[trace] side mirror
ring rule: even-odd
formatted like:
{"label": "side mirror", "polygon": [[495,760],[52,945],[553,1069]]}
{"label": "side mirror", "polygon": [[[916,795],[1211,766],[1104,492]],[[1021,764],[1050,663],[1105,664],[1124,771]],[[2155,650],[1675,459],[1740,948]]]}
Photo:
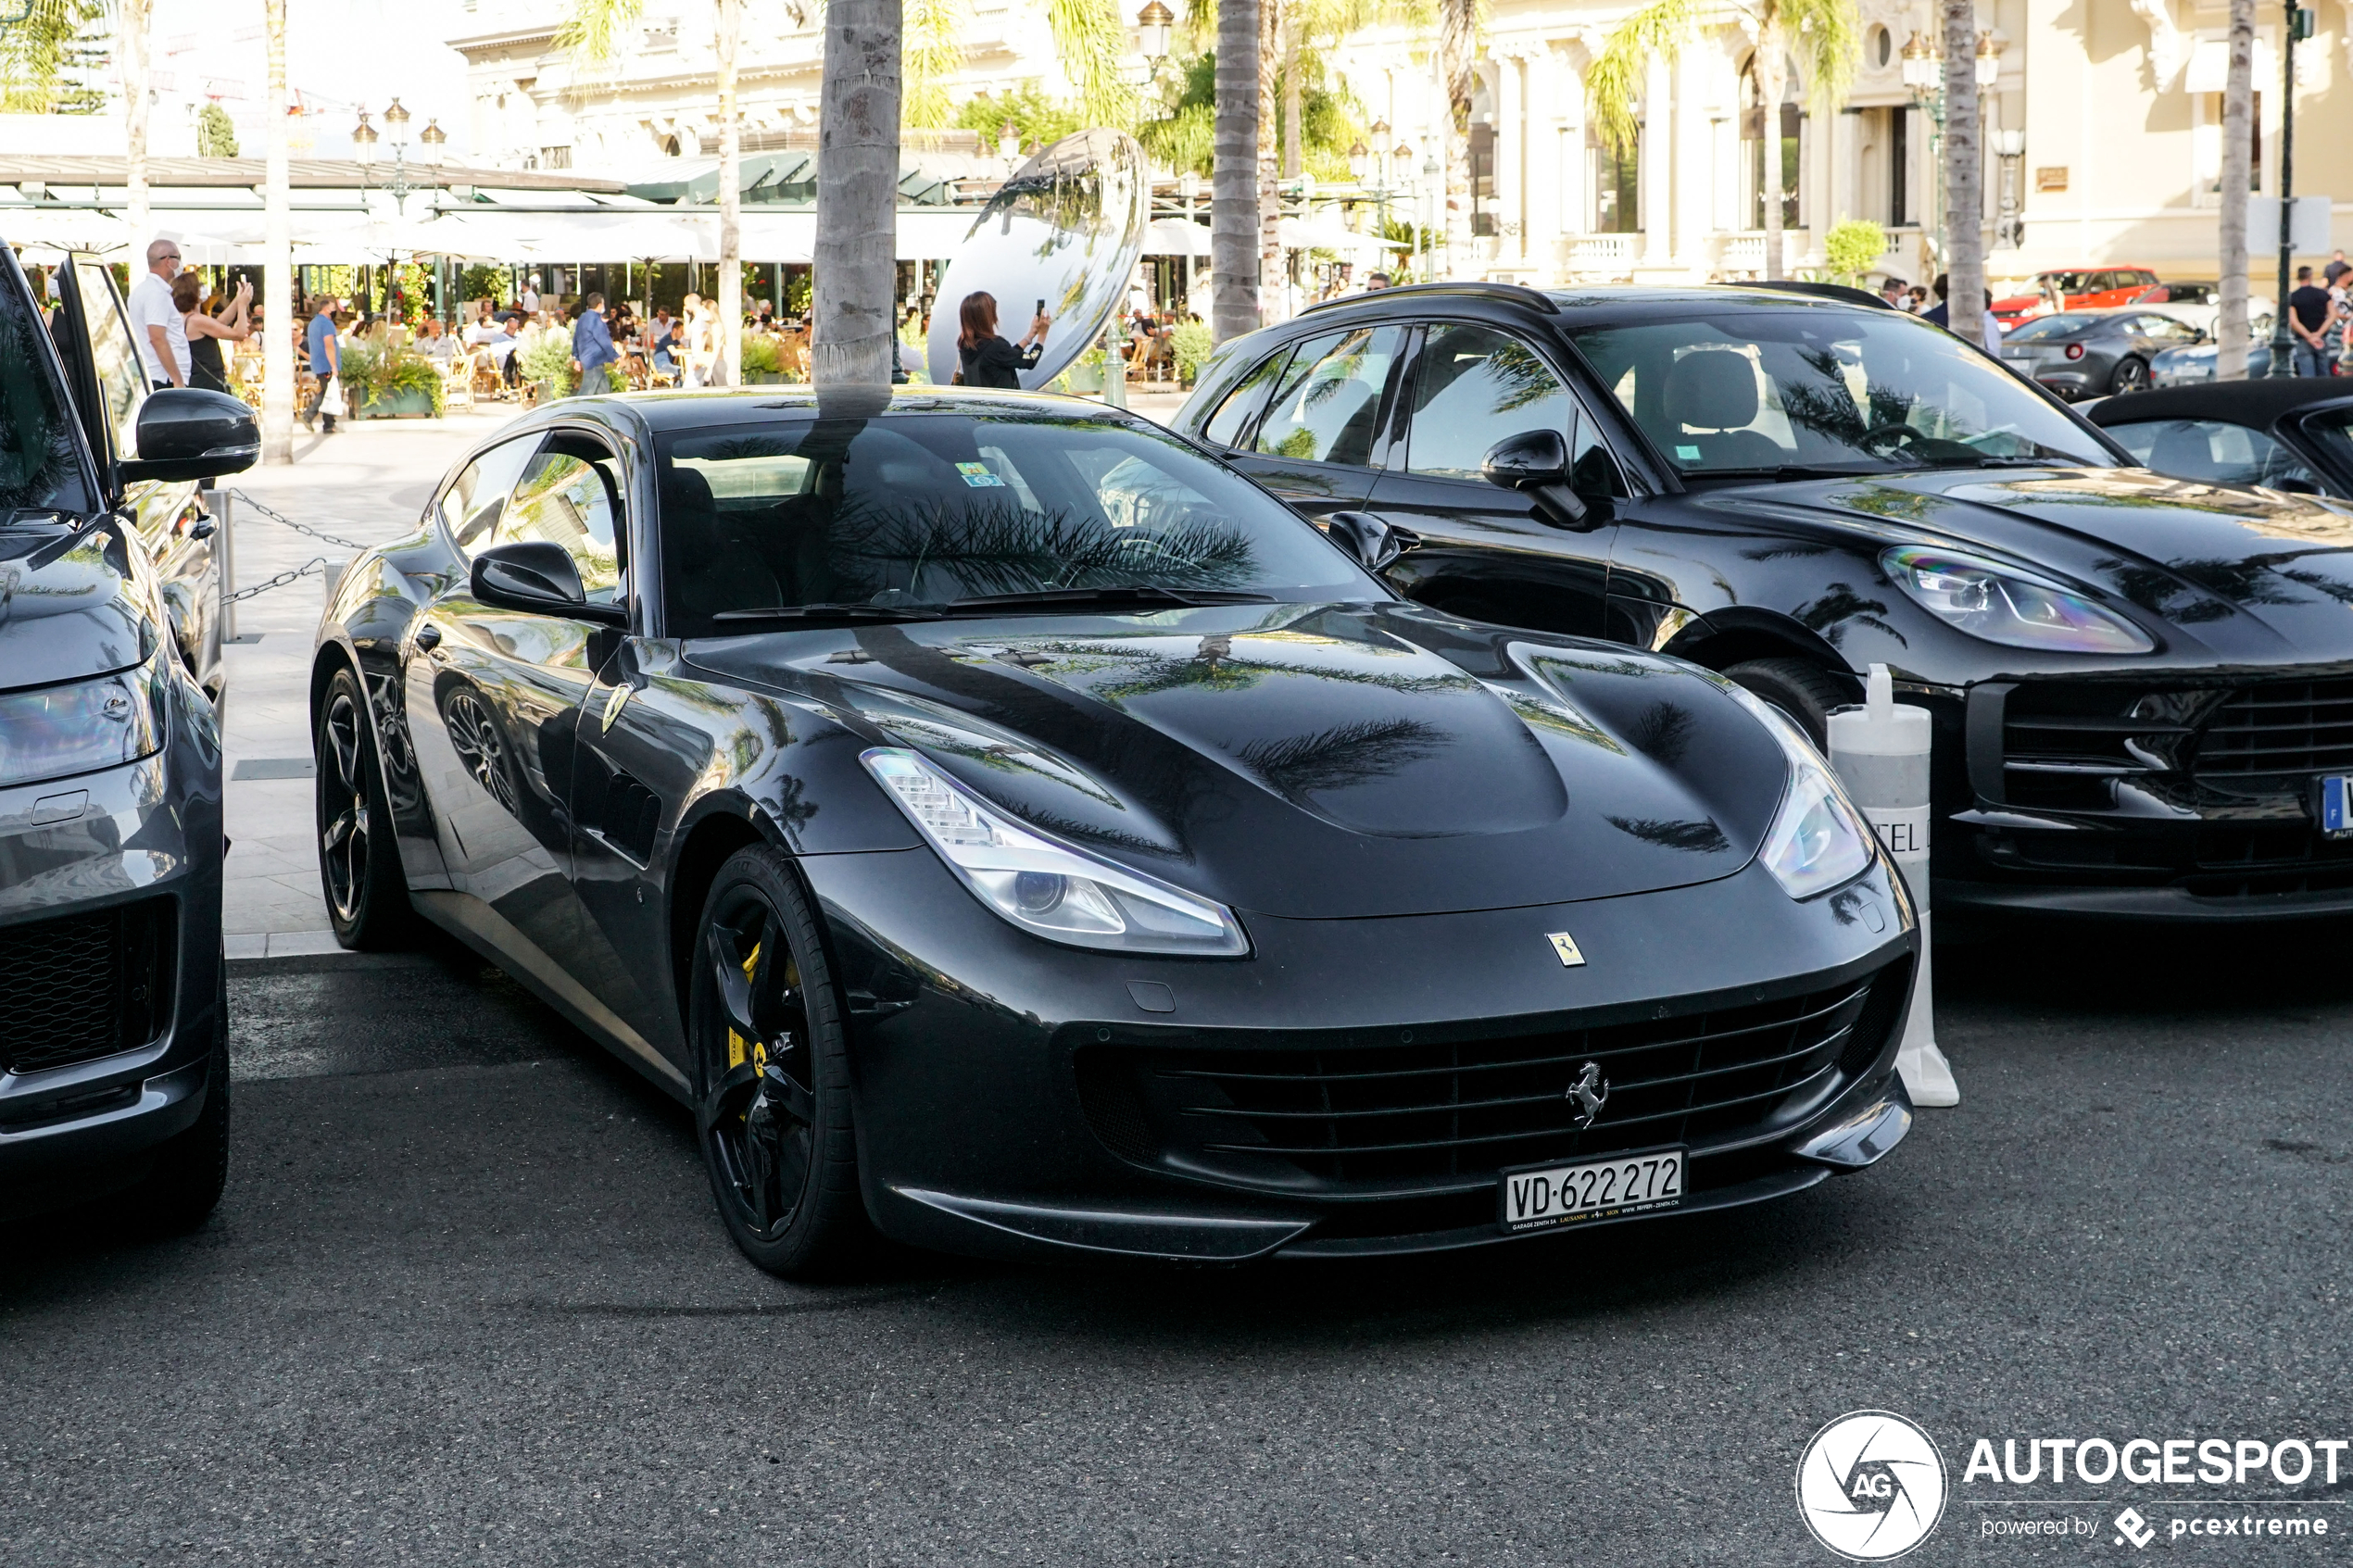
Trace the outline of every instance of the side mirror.
{"label": "side mirror", "polygon": [[2276,482],[2271,487],[2282,493],[2316,495],[2324,494],[2321,486],[2309,480],[2297,477],[2286,477]]}
{"label": "side mirror", "polygon": [[1589,526],[1589,508],[1570,485],[1571,465],[1567,444],[1559,431],[1536,429],[1513,435],[1495,445],[1483,458],[1482,474],[1491,484],[1532,494],[1538,511],[1556,526],[1574,530]]}
{"label": "side mirror", "polygon": [[1378,573],[1398,558],[1403,546],[1399,535],[1379,517],[1364,511],[1345,510],[1330,514],[1326,524],[1327,535],[1368,570]]}
{"label": "side mirror", "polygon": [[135,444],[140,456],[117,464],[123,483],[148,481],[175,482],[205,479],[244,471],[258,459],[260,442],[254,411],[239,398],[221,393],[192,388],[169,388],[151,393],[143,403],[135,427]]}
{"label": "side mirror", "polygon": [[501,608],[556,615],[615,627],[626,625],[626,609],[623,606],[588,603],[575,561],[560,546],[546,541],[522,541],[493,546],[477,554],[472,565],[471,586],[473,597],[481,603]]}

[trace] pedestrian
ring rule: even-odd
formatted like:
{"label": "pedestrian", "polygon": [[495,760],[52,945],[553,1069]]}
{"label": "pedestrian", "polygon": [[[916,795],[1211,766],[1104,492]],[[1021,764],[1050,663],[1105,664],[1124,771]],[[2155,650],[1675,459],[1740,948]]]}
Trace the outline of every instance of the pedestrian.
{"label": "pedestrian", "polygon": [[711,303],[701,296],[689,294],[685,300],[686,319],[683,347],[685,370],[684,384],[688,387],[699,387],[709,384],[716,360],[717,349],[714,314]]}
{"label": "pedestrian", "polygon": [[2328,294],[2312,283],[2312,270],[2308,264],[2296,270],[2297,288],[2289,295],[2290,324],[2295,337],[2292,345],[2292,373],[2297,376],[2322,376],[2331,374],[2323,332],[2333,309]]}
{"label": "pedestrian", "polygon": [[525,288],[518,302],[522,311],[527,315],[535,314],[541,308],[540,289],[540,277],[536,274],[529,274]]}
{"label": "pedestrian", "polygon": [[217,295],[208,307],[200,309],[202,283],[194,270],[182,273],[173,285],[174,305],[183,307],[183,335],[189,349],[191,366],[190,385],[225,393],[230,389],[220,342],[244,343],[253,334],[246,319],[252,291],[249,280],[240,280],[234,300],[228,305],[225,318],[216,314],[222,305]]}
{"label": "pedestrian", "polygon": [[604,297],[600,293],[589,293],[583,301],[581,313],[573,327],[572,336],[572,366],[575,375],[574,394],[584,396],[610,390],[610,382],[604,368],[618,358],[603,312]]}
{"label": "pedestrian", "polygon": [[997,303],[990,293],[976,291],[965,296],[960,307],[959,363],[958,384],[1020,391],[1019,371],[1037,366],[1051,319],[1041,312],[1036,315],[1018,348],[999,335]]}
{"label": "pedestrian", "polygon": [[[1950,331],[1948,300],[1949,274],[1939,272],[1931,285],[1937,303],[1933,308],[1924,313],[1923,320]],[[1993,296],[1989,289],[1985,295],[1985,308],[1981,320],[1981,344],[1988,352],[1998,355],[2002,342],[2001,329],[1991,309]]]}
{"label": "pedestrian", "polygon": [[314,419],[320,421],[325,433],[335,433],[340,404],[339,371],[341,346],[336,337],[333,319],[337,303],[332,296],[317,295],[310,302],[311,316],[306,331],[308,368],[317,382],[312,401],[301,415],[306,431],[312,429]]}
{"label": "pedestrian", "polygon": [[1927,289],[1920,285],[1913,285],[1908,289],[1903,307],[1909,313],[1917,315],[1924,313],[1928,304]]}
{"label": "pedestrian", "polygon": [[1899,310],[1905,309],[1909,286],[1906,281],[1899,277],[1890,275],[1883,280],[1878,290],[1881,298],[1891,307]]}
{"label": "pedestrian", "polygon": [[1376,270],[1369,275],[1365,285],[1366,293],[1388,289],[1393,286],[1391,276],[1388,272]]}
{"label": "pedestrian", "polygon": [[173,300],[173,282],[180,271],[181,251],[176,242],[159,236],[146,249],[147,270],[133,285],[128,304],[136,348],[150,388],[157,390],[188,385],[191,363],[183,314]]}

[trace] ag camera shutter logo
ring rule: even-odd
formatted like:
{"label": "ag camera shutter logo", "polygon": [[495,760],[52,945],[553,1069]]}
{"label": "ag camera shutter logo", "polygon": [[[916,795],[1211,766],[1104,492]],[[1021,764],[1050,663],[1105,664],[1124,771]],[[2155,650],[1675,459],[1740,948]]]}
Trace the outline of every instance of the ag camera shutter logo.
{"label": "ag camera shutter logo", "polygon": [[1941,1453],[1923,1429],[1904,1417],[1880,1411],[1857,1411],[1835,1419],[1815,1435],[1802,1454],[1796,1476],[1796,1499],[1808,1530],[1829,1549],[1850,1560],[1870,1562],[1894,1559],[1914,1549],[1933,1531],[1946,1501],[1947,1477]]}

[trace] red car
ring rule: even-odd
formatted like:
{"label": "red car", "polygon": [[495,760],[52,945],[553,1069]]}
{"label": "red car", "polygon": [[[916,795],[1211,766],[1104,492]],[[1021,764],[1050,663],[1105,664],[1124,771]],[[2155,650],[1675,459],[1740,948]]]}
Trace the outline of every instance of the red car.
{"label": "red car", "polygon": [[1992,310],[2006,332],[2028,315],[2050,308],[2048,296],[2055,286],[2062,297],[2061,309],[2111,308],[2133,304],[2162,304],[2169,297],[2153,269],[2128,266],[2089,270],[2056,270],[2036,274],[2037,292],[1994,300]]}

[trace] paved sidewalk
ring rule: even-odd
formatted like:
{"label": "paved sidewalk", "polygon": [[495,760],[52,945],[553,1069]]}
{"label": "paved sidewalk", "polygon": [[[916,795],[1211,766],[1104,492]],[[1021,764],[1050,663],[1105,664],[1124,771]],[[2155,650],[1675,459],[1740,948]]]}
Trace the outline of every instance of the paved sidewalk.
{"label": "paved sidewalk", "polygon": [[[235,629],[249,640],[224,649],[230,682],[223,725],[228,774],[227,830],[233,845],[225,868],[224,926],[231,958],[245,960],[338,952],[326,915],[318,872],[308,704],[310,655],[329,579],[318,572],[239,603]],[[296,462],[290,467],[258,467],[223,482],[223,492],[239,492],[295,521],[366,546],[413,530],[440,477],[465,449],[517,415],[514,406],[492,405],[436,420],[346,421],[333,438],[296,432]],[[232,499],[237,586],[251,587],[322,556],[339,567],[359,551],[307,537]],[[1133,411],[1165,421],[1182,402],[1181,395],[1135,393]]]}

